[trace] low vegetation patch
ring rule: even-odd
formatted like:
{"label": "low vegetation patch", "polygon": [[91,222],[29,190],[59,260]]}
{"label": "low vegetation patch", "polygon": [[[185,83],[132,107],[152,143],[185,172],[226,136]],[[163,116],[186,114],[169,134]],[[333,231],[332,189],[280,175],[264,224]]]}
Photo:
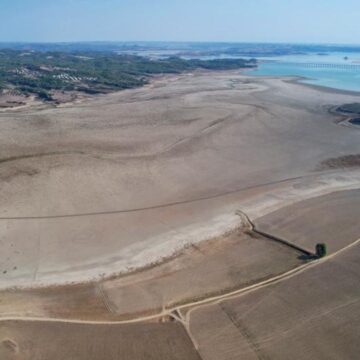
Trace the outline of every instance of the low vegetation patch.
{"label": "low vegetation patch", "polygon": [[321,162],[317,168],[317,170],[332,169],[340,168],[359,167],[360,165],[360,154],[350,154],[352,155],[347,155],[334,158],[330,158],[325,160]]}

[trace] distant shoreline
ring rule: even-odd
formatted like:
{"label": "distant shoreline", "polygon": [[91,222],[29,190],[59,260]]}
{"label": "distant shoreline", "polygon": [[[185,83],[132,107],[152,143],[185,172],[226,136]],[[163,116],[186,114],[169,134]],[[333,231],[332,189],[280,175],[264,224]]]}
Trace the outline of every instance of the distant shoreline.
{"label": "distant shoreline", "polygon": [[322,85],[318,85],[307,83],[301,82],[304,80],[308,80],[309,78],[298,76],[300,77],[294,77],[294,79],[288,81],[290,82],[308,87],[318,90],[320,90],[329,93],[335,93],[339,94],[348,95],[360,96],[360,91],[348,90],[330,87]]}
{"label": "distant shoreline", "polygon": [[[360,91],[347,90],[312,84],[304,83],[303,80],[308,80],[309,78],[298,76],[261,75],[255,76],[243,72],[248,72],[249,68],[238,68],[240,69],[222,70],[209,70],[199,69],[189,72],[185,72],[178,74],[156,74],[150,77],[148,83],[131,89],[125,89],[112,91],[105,94],[100,94],[86,95],[79,92],[79,96],[71,100],[58,103],[55,101],[45,101],[37,100],[33,97],[28,97],[29,102],[16,106],[5,107],[0,108],[0,114],[3,113],[20,111],[32,109],[43,109],[67,107],[86,102],[99,98],[126,91],[140,89],[153,86],[156,81],[176,78],[179,76],[196,76],[196,74],[205,74],[234,73],[239,73],[250,78],[270,78],[282,80],[287,83],[299,85],[304,87],[331,94],[359,96],[360,98]],[[352,119],[350,117],[346,117],[343,113],[333,110],[332,114],[342,115],[345,121]]]}

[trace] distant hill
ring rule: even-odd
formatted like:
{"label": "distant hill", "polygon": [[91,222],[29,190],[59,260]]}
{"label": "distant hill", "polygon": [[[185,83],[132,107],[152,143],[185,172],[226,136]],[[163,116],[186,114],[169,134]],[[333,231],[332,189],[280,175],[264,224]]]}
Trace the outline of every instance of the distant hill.
{"label": "distant hill", "polygon": [[343,45],[321,44],[288,44],[266,43],[240,43],[212,42],[110,42],[74,42],[52,43],[0,43],[0,49],[27,50],[41,51],[46,52],[51,51],[72,52],[95,51],[107,51],[111,52],[126,51],[142,52],[151,51],[174,51],[178,53],[210,55],[227,55],[258,56],[267,56],[284,55],[304,53],[320,53],[325,55],[328,52],[360,52],[360,45]]}

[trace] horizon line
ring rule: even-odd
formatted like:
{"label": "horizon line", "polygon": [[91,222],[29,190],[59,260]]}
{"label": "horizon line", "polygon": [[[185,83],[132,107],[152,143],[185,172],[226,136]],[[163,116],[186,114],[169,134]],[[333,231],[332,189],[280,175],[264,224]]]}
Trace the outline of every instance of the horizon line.
{"label": "horizon line", "polygon": [[203,40],[205,41],[197,40],[131,40],[81,40],[59,41],[41,41],[5,40],[0,40],[0,44],[76,44],[97,43],[101,44],[108,43],[118,44],[119,43],[161,43],[190,44],[197,44],[201,43],[214,44],[243,44],[278,45],[312,45],[335,46],[359,46],[360,48],[360,43],[345,43],[336,42],[338,43],[322,42],[305,42],[277,41],[225,41]]}

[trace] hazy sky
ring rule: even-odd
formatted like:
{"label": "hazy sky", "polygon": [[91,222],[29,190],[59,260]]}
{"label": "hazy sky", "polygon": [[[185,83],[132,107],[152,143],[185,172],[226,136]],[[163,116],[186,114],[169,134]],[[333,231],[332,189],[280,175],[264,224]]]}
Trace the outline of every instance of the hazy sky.
{"label": "hazy sky", "polygon": [[0,41],[53,41],[130,40],[203,41],[262,42],[295,42],[360,43],[360,0],[0,0]]}

